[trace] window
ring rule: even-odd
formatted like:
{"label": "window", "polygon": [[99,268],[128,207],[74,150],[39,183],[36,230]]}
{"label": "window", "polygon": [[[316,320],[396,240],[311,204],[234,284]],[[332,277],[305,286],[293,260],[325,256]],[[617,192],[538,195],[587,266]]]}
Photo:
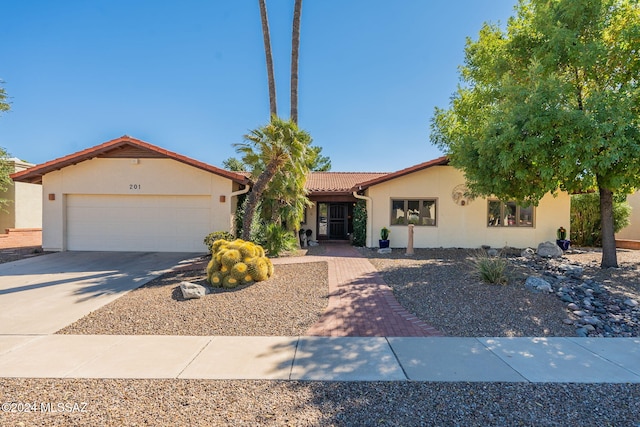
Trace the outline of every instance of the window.
{"label": "window", "polygon": [[413,199],[405,200],[395,199],[391,201],[391,216],[390,225],[404,225],[413,224],[419,226],[436,226],[436,199]]}
{"label": "window", "polygon": [[488,200],[488,227],[534,227],[534,211],[533,206],[518,206],[514,201],[502,202],[495,200]]}

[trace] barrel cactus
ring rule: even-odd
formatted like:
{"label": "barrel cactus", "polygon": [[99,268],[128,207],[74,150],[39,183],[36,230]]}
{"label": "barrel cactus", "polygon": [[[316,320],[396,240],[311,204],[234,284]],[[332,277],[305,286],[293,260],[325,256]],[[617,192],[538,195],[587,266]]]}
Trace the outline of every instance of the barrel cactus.
{"label": "barrel cactus", "polygon": [[241,284],[245,285],[265,280],[272,276],[274,271],[273,264],[265,255],[264,249],[260,246],[253,243],[238,239],[231,241],[221,239],[213,243],[212,249],[212,258],[207,267],[207,280],[212,286],[217,287],[233,288]]}

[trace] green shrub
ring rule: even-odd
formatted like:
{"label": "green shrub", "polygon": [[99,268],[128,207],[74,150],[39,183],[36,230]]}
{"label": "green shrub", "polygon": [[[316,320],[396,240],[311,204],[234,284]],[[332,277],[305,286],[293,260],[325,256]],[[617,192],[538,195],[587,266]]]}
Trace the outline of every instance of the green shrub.
{"label": "green shrub", "polygon": [[[273,265],[269,259],[265,257],[263,248],[250,242],[239,239],[233,241],[221,240],[217,240],[213,246],[217,248],[216,252],[212,253],[212,258],[207,267],[207,280],[214,287],[218,287],[233,288],[241,284],[250,284],[254,282],[265,280],[272,276],[274,271]],[[251,255],[245,258],[244,255]]]}
{"label": "green shrub", "polygon": [[220,240],[225,240],[229,241],[234,239],[234,237],[231,233],[224,231],[216,231],[211,233],[204,238],[204,244],[207,246],[210,253],[213,253],[217,251],[217,248],[214,248],[215,241]]}
{"label": "green shrub", "polygon": [[297,246],[297,239],[294,233],[286,230],[276,223],[269,223],[266,227],[266,232],[264,248],[269,255],[270,256],[278,257],[283,252],[295,249]]}
{"label": "green shrub", "polygon": [[367,219],[366,200],[359,199],[354,208],[353,217],[353,246],[364,247],[366,244],[366,235]]}
{"label": "green shrub", "polygon": [[[570,239],[573,246],[591,246],[598,247],[602,245],[601,228],[600,202],[598,193],[585,194],[575,195],[571,197],[571,222]],[[629,224],[629,219],[631,212],[631,207],[625,202],[614,202],[613,208],[614,224],[614,231],[616,233]]]}
{"label": "green shrub", "polygon": [[506,275],[506,270],[508,266],[508,261],[500,254],[497,256],[489,256],[486,251],[482,250],[477,253],[473,258],[472,263],[475,271],[480,277],[484,281],[491,284],[496,284],[505,285],[508,283],[508,279]]}

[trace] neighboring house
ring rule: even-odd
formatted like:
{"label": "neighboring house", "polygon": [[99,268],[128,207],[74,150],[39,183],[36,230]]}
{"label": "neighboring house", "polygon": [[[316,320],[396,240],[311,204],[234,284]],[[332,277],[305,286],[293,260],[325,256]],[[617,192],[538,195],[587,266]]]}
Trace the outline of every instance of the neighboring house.
{"label": "neighboring house", "polygon": [[[44,192],[44,217],[43,250],[56,250],[204,251],[203,237],[211,231],[231,230],[239,194],[247,192],[249,183],[245,175],[217,168],[129,137],[120,138],[13,175],[13,179],[20,182],[42,183]],[[534,247],[542,241],[555,240],[558,227],[569,228],[570,199],[567,193],[545,196],[537,207],[521,207],[513,203],[481,198],[466,200],[463,173],[449,165],[446,156],[393,173],[312,172],[306,185],[313,206],[308,209],[302,228],[311,230],[313,240],[348,240],[353,230],[353,209],[358,199],[366,199],[368,220],[366,245],[377,247],[381,227],[391,228],[391,247],[406,247],[408,239],[408,224],[414,224],[414,247],[459,247],[472,248],[488,245],[495,247]]]}
{"label": "neighboring house", "polygon": [[[0,248],[5,248],[23,246],[39,246],[41,241],[42,213],[42,185],[19,182],[15,182],[4,192],[0,192],[0,198],[9,201],[0,207]],[[10,169],[13,173],[26,170],[34,165],[15,158],[5,160],[9,163]]]}
{"label": "neighboring house", "polygon": [[160,148],[128,136],[124,136],[100,145],[51,161],[12,175],[15,182],[41,183],[43,190],[43,250],[50,251],[79,250],[193,252],[205,252],[204,237],[213,230],[229,230],[232,224],[238,194],[243,192],[243,185],[248,191],[248,181],[245,176],[218,168]]}
{"label": "neighboring house", "polygon": [[629,218],[629,225],[621,230],[616,235],[617,247],[621,248],[640,249],[640,190],[627,196],[627,202],[632,208],[630,217]]}

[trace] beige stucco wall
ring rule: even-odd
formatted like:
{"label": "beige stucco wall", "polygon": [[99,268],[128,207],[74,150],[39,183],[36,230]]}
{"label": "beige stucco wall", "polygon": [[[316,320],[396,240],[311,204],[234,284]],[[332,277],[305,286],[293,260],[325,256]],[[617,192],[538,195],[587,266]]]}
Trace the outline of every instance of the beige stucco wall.
{"label": "beige stucco wall", "polygon": [[543,198],[535,209],[535,227],[489,227],[487,223],[488,199],[478,198],[464,206],[456,205],[452,198],[452,191],[456,186],[465,182],[462,172],[450,166],[435,166],[368,188],[367,195],[373,199],[371,205],[368,209],[372,232],[367,234],[367,247],[377,247],[381,227],[388,227],[391,231],[390,237],[391,247],[402,248],[407,247],[408,237],[408,227],[403,225],[390,225],[391,199],[408,199],[437,198],[437,226],[414,226],[414,247],[452,247],[475,248],[485,245],[498,248],[506,246],[520,248],[537,246],[540,242],[556,239],[556,230],[563,225],[569,232],[570,212],[570,196],[566,193],[560,193],[556,198],[549,194]]}
{"label": "beige stucco wall", "polygon": [[15,223],[14,228],[42,228],[42,185],[17,182],[15,184]]}
{"label": "beige stucco wall", "polygon": [[[9,201],[0,212],[0,233],[4,233],[7,228],[42,228],[42,186],[38,184],[19,183],[13,183],[5,192],[0,193],[0,199],[5,199]],[[13,159],[13,171],[18,172],[34,165]]]}
{"label": "beige stucco wall", "polygon": [[640,240],[640,191],[629,195],[627,198],[627,202],[628,202],[632,209],[630,217],[630,224],[615,235],[617,239]]}
{"label": "beige stucco wall", "polygon": [[306,229],[304,230],[310,229],[312,230],[312,234],[310,238],[312,240],[317,240],[318,238],[317,233],[316,235],[317,229],[317,202],[313,202],[313,205],[307,208],[306,219],[306,223],[301,225],[301,229]]}
{"label": "beige stucco wall", "polygon": [[[235,210],[236,200],[232,200],[231,193],[239,188],[231,180],[170,159],[139,159],[137,163],[132,159],[95,158],[46,174],[43,178],[43,249],[55,251],[66,250],[66,220],[66,196],[72,194],[127,195],[172,195],[211,196],[211,213],[210,231],[232,230],[232,214]],[[56,200],[49,200],[49,194],[53,194]],[[220,201],[220,196],[225,196],[225,202]]]}

